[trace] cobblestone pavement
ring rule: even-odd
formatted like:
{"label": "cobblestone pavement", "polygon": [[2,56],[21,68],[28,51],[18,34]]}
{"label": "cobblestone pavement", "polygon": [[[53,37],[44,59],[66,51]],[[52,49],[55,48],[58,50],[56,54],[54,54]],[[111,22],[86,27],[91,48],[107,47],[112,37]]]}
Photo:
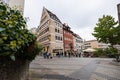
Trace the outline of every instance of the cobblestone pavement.
{"label": "cobblestone pavement", "polygon": [[43,58],[38,56],[30,65],[30,80],[120,80],[120,63],[115,63],[117,62],[111,61],[114,59],[106,58],[74,58],[76,57],[70,58],[59,58],[47,59],[43,59]]}

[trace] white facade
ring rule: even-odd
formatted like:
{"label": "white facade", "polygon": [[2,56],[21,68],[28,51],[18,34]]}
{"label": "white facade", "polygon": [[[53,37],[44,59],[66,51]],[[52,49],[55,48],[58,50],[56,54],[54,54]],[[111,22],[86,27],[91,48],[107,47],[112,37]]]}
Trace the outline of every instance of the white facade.
{"label": "white facade", "polygon": [[10,0],[1,0],[4,1],[5,3],[9,3]]}
{"label": "white facade", "polygon": [[74,35],[74,40],[73,38],[74,47],[74,51],[77,51],[78,53],[82,52],[83,46],[83,40],[79,35],[75,34]]}
{"label": "white facade", "polygon": [[30,32],[36,35],[36,28],[32,28],[31,27]]}
{"label": "white facade", "polygon": [[81,52],[82,50],[83,42],[82,38],[80,38],[77,34],[76,41],[76,48],[77,52]]}
{"label": "white facade", "polygon": [[24,12],[24,2],[26,1],[22,0],[10,0],[9,3],[10,7],[14,7],[15,6],[20,10]]}
{"label": "white facade", "polygon": [[24,12],[24,6],[25,0],[2,0],[7,3],[8,3],[10,7],[14,7],[23,12]]}
{"label": "white facade", "polygon": [[41,19],[40,24],[37,30],[37,40],[42,46],[43,44],[44,50],[44,51],[48,51],[46,52],[53,54],[51,55],[55,55],[56,51],[57,52],[63,51],[63,31],[62,27],[63,28],[62,24],[58,19],[56,15],[49,11],[45,8],[43,8],[42,16]]}

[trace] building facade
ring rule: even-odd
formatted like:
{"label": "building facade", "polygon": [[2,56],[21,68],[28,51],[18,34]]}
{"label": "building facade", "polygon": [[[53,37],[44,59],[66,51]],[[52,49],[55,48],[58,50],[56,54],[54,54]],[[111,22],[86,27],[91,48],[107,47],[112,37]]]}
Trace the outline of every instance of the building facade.
{"label": "building facade", "polygon": [[36,32],[37,28],[31,28],[29,31],[35,35],[37,35]]}
{"label": "building facade", "polygon": [[84,43],[85,49],[90,48],[94,48],[92,49],[96,48],[99,48],[104,49],[109,47],[109,44],[102,43],[97,41],[98,40],[88,40],[90,41],[85,41]]}
{"label": "building facade", "polygon": [[10,0],[9,3],[10,7],[15,7],[15,5],[17,9],[23,12],[24,12],[24,8],[25,0]]}
{"label": "building facade", "polygon": [[75,42],[74,40],[75,44],[74,47],[74,51],[78,52],[76,53],[81,53],[83,49],[83,41],[81,37],[77,34],[73,35],[75,36]]}
{"label": "building facade", "polygon": [[120,4],[117,5],[118,15],[118,19],[120,25]]}
{"label": "building facade", "polygon": [[37,40],[39,43],[39,44],[43,45],[44,49],[44,51],[48,51],[47,52],[52,54],[53,56],[57,54],[56,53],[60,52],[61,53],[67,52],[68,53],[72,53],[74,56],[74,52],[75,50],[77,51],[81,51],[82,46],[82,42],[83,42],[80,36],[76,34],[76,36],[74,36],[75,32],[74,34],[73,32],[67,24],[62,24],[62,23],[55,14],[45,8],[43,8],[42,14],[40,22],[40,24],[37,29],[36,31],[38,32],[36,32],[37,36]]}
{"label": "building facade", "polygon": [[41,19],[40,24],[37,30],[37,40],[40,44],[44,46],[44,51],[48,51],[47,52],[52,54],[53,55],[57,53],[58,52],[63,52],[64,48],[63,47],[63,26],[61,22],[55,14],[54,14],[50,11],[45,8],[43,8],[42,16]]}
{"label": "building facade", "polygon": [[23,12],[22,13],[24,12],[24,8],[25,0],[2,0],[7,3],[8,3],[10,7],[14,7],[19,10]]}
{"label": "building facade", "polygon": [[64,52],[67,52],[71,50],[74,50],[73,35],[73,32],[71,31],[69,26],[67,24],[63,24],[63,37],[64,35],[63,39],[64,47]]}

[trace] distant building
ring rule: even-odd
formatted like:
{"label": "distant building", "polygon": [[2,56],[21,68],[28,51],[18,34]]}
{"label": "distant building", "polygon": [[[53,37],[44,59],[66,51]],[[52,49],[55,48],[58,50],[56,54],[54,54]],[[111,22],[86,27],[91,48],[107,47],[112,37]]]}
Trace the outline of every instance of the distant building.
{"label": "distant building", "polygon": [[36,35],[36,32],[37,28],[32,28],[31,27],[30,32]]}
{"label": "distant building", "polygon": [[118,19],[120,25],[120,4],[117,5],[118,15]]}
{"label": "distant building", "polygon": [[92,49],[96,48],[99,48],[104,49],[109,47],[109,44],[102,43],[97,41],[98,40],[88,40],[90,41],[85,41],[84,43],[85,49],[90,48],[94,48]]}
{"label": "distant building", "polygon": [[10,0],[1,0],[4,1],[5,3],[9,3]]}
{"label": "distant building", "polygon": [[79,52],[79,53],[82,52],[83,48],[83,40],[79,35],[74,33],[74,44],[75,42],[74,47],[74,51]]}
{"label": "distant building", "polygon": [[81,51],[82,47],[82,42],[83,42],[81,37],[80,36],[76,34],[76,37],[74,34],[76,33],[73,33],[73,32],[67,24],[62,24],[62,23],[56,15],[50,11],[45,8],[43,8],[42,14],[40,22],[40,24],[37,29],[36,32],[37,36],[37,40],[39,43],[39,44],[43,45],[44,49],[44,51],[48,51],[47,52],[52,54],[53,55],[54,55],[59,52],[61,53],[62,52],[67,52],[67,53],[69,52],[74,53],[75,49],[77,51]]}
{"label": "distant building", "polygon": [[7,3],[8,3],[10,7],[14,7],[23,12],[24,12],[24,6],[25,0],[2,0]]}
{"label": "distant building", "polygon": [[70,29],[70,28],[67,24],[63,24],[63,36],[64,50],[66,52],[72,50],[74,50],[73,37],[73,33]]}
{"label": "distant building", "polygon": [[58,52],[63,52],[63,48],[64,50],[63,45],[63,26],[61,22],[55,14],[54,14],[50,11],[45,8],[43,8],[42,15],[39,27],[37,29],[37,41],[44,46],[44,51],[46,51],[52,54],[53,55]]}

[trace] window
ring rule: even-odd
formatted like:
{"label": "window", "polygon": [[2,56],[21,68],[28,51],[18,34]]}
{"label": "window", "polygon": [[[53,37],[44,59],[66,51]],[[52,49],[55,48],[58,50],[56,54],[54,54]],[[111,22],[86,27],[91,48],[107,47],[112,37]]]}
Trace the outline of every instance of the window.
{"label": "window", "polygon": [[60,30],[56,28],[55,27],[55,32],[60,33]]}
{"label": "window", "polygon": [[56,41],[57,40],[57,36],[55,36]]}
{"label": "window", "polygon": [[40,42],[44,42],[42,41],[48,40],[48,36],[46,36],[44,37],[39,39]]}
{"label": "window", "polygon": [[57,32],[57,29],[55,27],[55,32]]}
{"label": "window", "polygon": [[60,36],[55,36],[55,39],[58,40],[62,41],[62,37]]}
{"label": "window", "polygon": [[39,35],[40,36],[44,34],[49,31],[49,28],[46,28],[46,29],[40,32]]}
{"label": "window", "polygon": [[61,36],[61,40],[62,42],[62,38]]}
{"label": "window", "polygon": [[58,37],[58,40],[60,40],[60,37]]}
{"label": "window", "polygon": [[58,34],[60,32],[58,28]]}

